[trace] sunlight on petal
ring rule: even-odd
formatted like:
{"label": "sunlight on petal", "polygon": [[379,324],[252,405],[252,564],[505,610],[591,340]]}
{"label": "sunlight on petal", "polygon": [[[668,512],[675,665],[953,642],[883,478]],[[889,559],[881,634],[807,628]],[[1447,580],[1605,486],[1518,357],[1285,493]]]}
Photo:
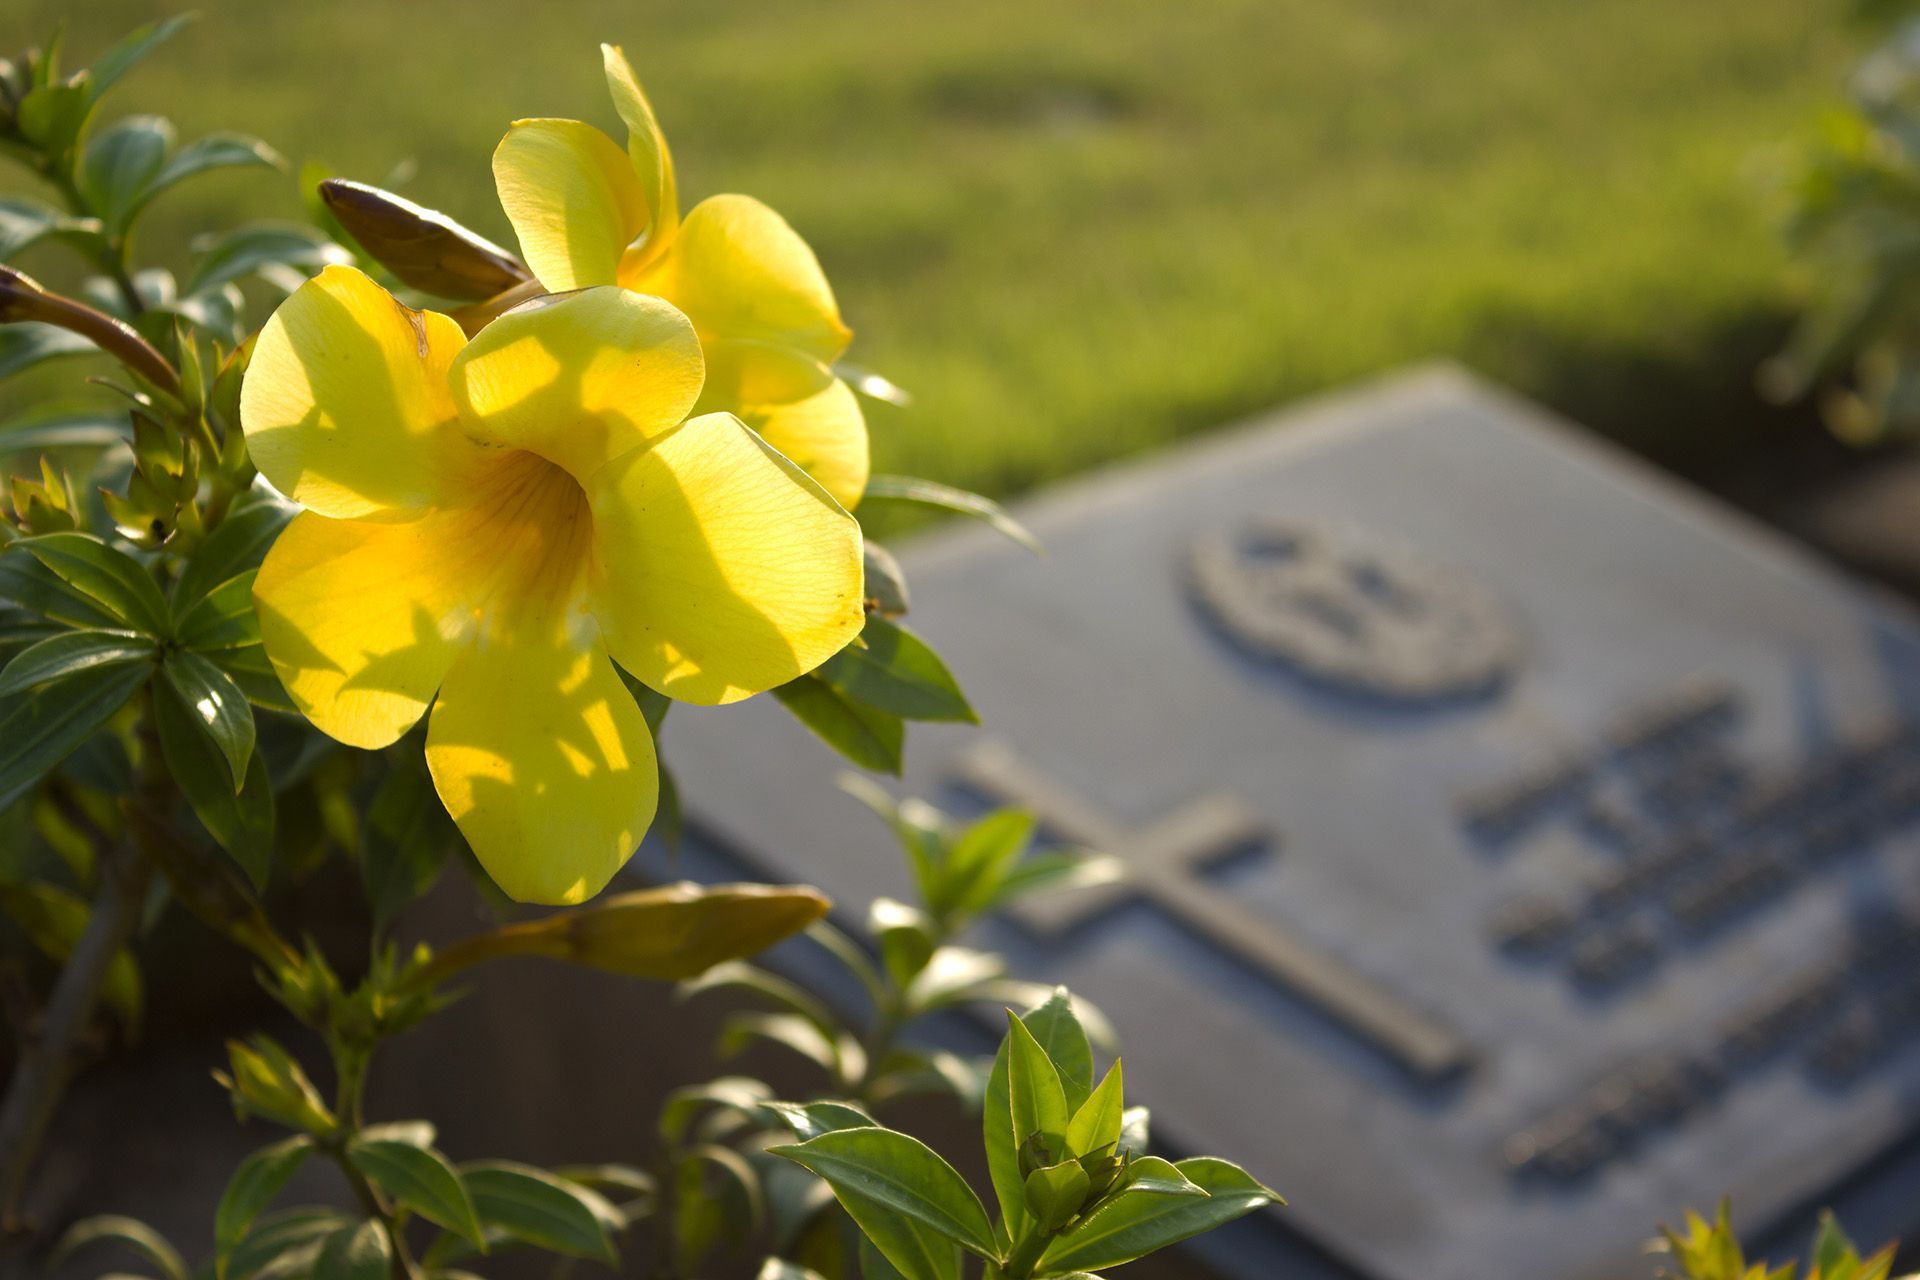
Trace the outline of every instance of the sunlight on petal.
{"label": "sunlight on petal", "polygon": [[615,283],[621,259],[631,241],[645,232],[651,220],[648,198],[625,151],[599,130],[578,120],[536,119],[515,122],[494,152],[493,168],[498,196],[519,241],[522,256],[543,285],[554,292]]}

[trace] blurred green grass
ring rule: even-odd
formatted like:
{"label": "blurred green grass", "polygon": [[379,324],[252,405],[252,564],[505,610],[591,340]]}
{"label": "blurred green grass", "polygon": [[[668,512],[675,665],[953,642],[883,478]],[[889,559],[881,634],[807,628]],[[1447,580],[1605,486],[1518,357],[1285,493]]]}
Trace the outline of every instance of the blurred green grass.
{"label": "blurred green grass", "polygon": [[[803,231],[824,261],[858,337],[851,357],[912,389],[914,407],[873,409],[877,465],[1005,494],[1408,360],[1451,354],[1669,462],[1767,442],[1771,416],[1752,397],[1751,366],[1775,338],[1788,301],[1765,194],[1766,156],[1838,92],[1855,46],[1835,4],[1797,0],[1445,0],[1075,0],[910,4],[893,0],[507,4],[492,0],[288,4],[220,0],[114,95],[115,108],[171,113],[187,135],[236,127],[348,175],[377,181],[403,158],[419,165],[405,192],[512,244],[489,183],[489,151],[514,116],[575,115],[612,128],[593,43],[623,42],[662,114],[689,198],[727,189],[759,194]],[[164,253],[193,229],[246,215],[294,215],[292,184],[233,174],[169,195],[150,221],[149,248]],[[125,28],[165,10],[121,0],[12,0],[0,14],[0,47],[23,47],[65,16],[73,55],[84,60]]]}

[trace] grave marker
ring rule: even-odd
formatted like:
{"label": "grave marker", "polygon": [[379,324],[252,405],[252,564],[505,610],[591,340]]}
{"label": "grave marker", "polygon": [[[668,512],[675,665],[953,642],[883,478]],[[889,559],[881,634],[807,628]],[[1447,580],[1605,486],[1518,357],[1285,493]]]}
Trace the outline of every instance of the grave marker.
{"label": "grave marker", "polygon": [[[1215,1242],[1234,1277],[1593,1280],[1648,1273],[1640,1247],[1657,1223],[1730,1194],[1753,1230],[1835,1200],[1865,1239],[1909,1227],[1920,1166],[1877,1163],[1920,1127],[1920,630],[1909,615],[1784,543],[1516,400],[1448,369],[1405,376],[1042,495],[1020,513],[1050,552],[1039,560],[979,527],[941,529],[901,553],[917,602],[909,622],[943,652],[986,727],[915,726],[902,789],[962,814],[1019,799],[1060,839],[1102,846],[1131,863],[1131,881],[981,927],[1024,977],[1065,982],[1103,1007],[1121,1031],[1130,1086],[1154,1109],[1156,1137],[1177,1152],[1209,1150],[1247,1164],[1293,1204]],[[817,882],[856,917],[877,894],[906,895],[908,877],[882,826],[831,785],[842,764],[770,703],[675,711],[663,741],[695,830],[768,876]]]}

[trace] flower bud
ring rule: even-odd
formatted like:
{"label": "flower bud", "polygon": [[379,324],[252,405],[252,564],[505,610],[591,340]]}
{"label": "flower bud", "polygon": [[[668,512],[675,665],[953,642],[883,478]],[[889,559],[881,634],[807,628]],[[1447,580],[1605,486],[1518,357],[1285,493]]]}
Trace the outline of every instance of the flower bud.
{"label": "flower bud", "polygon": [[532,281],[532,275],[517,258],[446,216],[376,187],[339,179],[327,179],[319,184],[319,195],[327,208],[364,251],[409,286],[435,296],[466,301],[481,301]]}

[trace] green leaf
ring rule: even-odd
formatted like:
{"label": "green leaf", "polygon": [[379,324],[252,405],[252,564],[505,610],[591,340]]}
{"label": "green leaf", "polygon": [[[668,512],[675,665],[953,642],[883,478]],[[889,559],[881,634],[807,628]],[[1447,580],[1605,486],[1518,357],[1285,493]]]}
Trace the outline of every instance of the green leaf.
{"label": "green leaf", "polygon": [[41,84],[28,93],[19,104],[16,119],[21,134],[59,162],[64,160],[81,134],[96,97],[91,90],[88,73],[82,72],[68,82]]}
{"label": "green leaf", "polygon": [[1046,999],[1022,1018],[1023,1024],[1032,1034],[1058,1072],[1069,1110],[1077,1109],[1089,1096],[1092,1086],[1092,1056],[1087,1034],[1075,1010],[1072,998],[1065,987],[1056,987]]}
{"label": "green leaf", "polygon": [[116,238],[123,235],[163,167],[177,136],[172,121],[153,115],[127,116],[97,133],[88,144],[77,173],[77,184],[89,207],[102,216],[108,235]]}
{"label": "green leaf", "polygon": [[147,679],[148,669],[141,665],[111,665],[84,670],[46,687],[0,702],[0,809],[12,803],[110,719]]}
{"label": "green leaf", "polygon": [[158,651],[153,640],[129,631],[79,630],[58,633],[23,650],[0,671],[0,698],[83,671],[104,667],[131,664],[151,664]]}
{"label": "green leaf", "polygon": [[[51,883],[40,881],[21,884],[0,884],[0,910],[15,922],[33,946],[53,961],[64,963],[85,932],[92,910],[88,903],[71,892]],[[139,966],[130,949],[123,948],[110,960],[101,994],[128,1029],[138,1026],[144,1008],[144,986]]]}
{"label": "green leaf", "polygon": [[35,557],[43,566],[127,626],[148,636],[164,636],[168,615],[164,599],[148,572],[133,558],[91,535],[75,532],[58,532],[17,539],[8,550],[23,550]]}
{"label": "green leaf", "polygon": [[757,1012],[745,1012],[732,1015],[723,1024],[716,1042],[716,1052],[722,1057],[736,1057],[758,1040],[795,1052],[834,1076],[842,1074],[842,1038],[827,1033],[811,1020],[798,1015]]}
{"label": "green leaf", "polygon": [[484,1248],[484,1235],[474,1202],[458,1171],[433,1147],[393,1138],[374,1137],[363,1134],[347,1144],[347,1157],[358,1170],[394,1202]]}
{"label": "green leaf", "polygon": [[297,1135],[254,1152],[243,1161],[232,1176],[217,1207],[214,1227],[216,1276],[225,1277],[233,1254],[258,1217],[271,1203],[294,1173],[315,1149],[312,1139],[305,1135]]}
{"label": "green leaf", "polygon": [[996,911],[1036,893],[1094,886],[1116,882],[1125,876],[1124,864],[1111,856],[1083,851],[1058,850],[1033,854],[1023,859],[1008,871],[990,900],[980,910],[987,912]]}
{"label": "green leaf", "polygon": [[772,689],[773,696],[808,729],[851,762],[866,769],[898,776],[901,769],[905,730],[903,718],[884,710],[854,701],[816,674],[809,674]]}
{"label": "green leaf", "polygon": [[52,1260],[56,1265],[79,1249],[99,1244],[115,1244],[132,1251],[157,1268],[167,1280],[188,1280],[188,1271],[178,1252],[153,1228],[136,1219],[120,1215],[99,1215],[80,1220],[65,1232],[53,1250]]}
{"label": "green leaf", "polygon": [[225,1280],[249,1280],[264,1273],[276,1275],[302,1274],[309,1270],[324,1240],[341,1226],[348,1225],[351,1220],[337,1210],[315,1207],[301,1207],[267,1215],[261,1219],[232,1252],[222,1274]]}
{"label": "green leaf", "polygon": [[220,169],[250,167],[283,168],[285,160],[265,142],[244,135],[229,133],[219,133],[198,139],[182,148],[168,160],[148,188],[145,198],[150,199],[180,182],[199,174]]}
{"label": "green leaf", "polygon": [[1099,1085],[1073,1114],[1066,1132],[1068,1154],[1078,1157],[1114,1146],[1119,1140],[1124,1109],[1122,1068],[1120,1062],[1116,1061]]}
{"label": "green leaf", "polygon": [[230,770],[231,789],[236,793],[246,784],[248,763],[252,757],[256,736],[253,713],[241,691],[227,675],[205,657],[190,650],[175,650],[166,656],[161,668],[168,682],[194,720],[220,750]]}
{"label": "green leaf", "polygon": [[[275,803],[265,761],[259,752],[249,752],[239,790],[235,790],[230,759],[207,729],[205,717],[188,704],[174,680],[154,684],[153,712],[162,752],[172,777],[207,831],[234,859],[257,889],[264,885],[269,874],[273,840]],[[182,657],[198,657],[178,650],[169,657],[169,666]],[[251,724],[251,711],[243,709]]]}
{"label": "green leaf", "polygon": [[1148,1150],[1150,1139],[1150,1110],[1144,1106],[1127,1107],[1123,1113],[1116,1154],[1136,1156],[1144,1156]]}
{"label": "green leaf", "polygon": [[1057,1152],[1064,1143],[1071,1113],[1059,1073],[1040,1043],[1020,1018],[1008,1011],[1009,1033],[1008,1084],[1013,1133],[1017,1149],[1038,1136],[1050,1150]]}
{"label": "green leaf", "polygon": [[969,827],[952,843],[937,873],[939,896],[933,905],[937,913],[957,912],[970,915],[986,908],[994,899],[1008,873],[1029,844],[1035,828],[1035,817],[1023,809],[1003,809],[990,813]]}
{"label": "green leaf", "polygon": [[902,1003],[916,1016],[955,1004],[992,998],[992,985],[1005,974],[1005,958],[997,954],[953,946],[945,946],[936,950],[905,990]]}
{"label": "green leaf", "polygon": [[930,506],[983,520],[1005,536],[1036,554],[1044,554],[1040,542],[997,503],[980,495],[939,483],[913,477],[882,475],[870,477],[864,496],[869,500],[898,501]]}
{"label": "green leaf", "polygon": [[1232,1163],[1207,1156],[1178,1162],[1177,1170],[1207,1193],[1206,1197],[1162,1194],[1129,1188],[1092,1210],[1058,1237],[1042,1254],[1042,1268],[1094,1270],[1117,1266],[1220,1226],[1281,1199]]}
{"label": "green leaf", "polygon": [[96,256],[105,249],[101,222],[95,218],[82,218],[63,213],[39,202],[22,198],[0,199],[0,261],[13,260],[33,245],[49,239],[65,242],[91,256]]}
{"label": "green leaf", "polygon": [[213,240],[195,242],[195,251],[201,255],[184,291],[191,297],[253,273],[291,270],[307,276],[330,264],[351,263],[351,255],[313,229],[297,224],[258,224],[237,229]]}
{"label": "green leaf", "polygon": [[599,1259],[613,1266],[618,1263],[609,1224],[620,1222],[618,1211],[598,1194],[531,1166],[502,1161],[487,1161],[463,1165],[461,1171],[481,1222],[513,1239],[567,1256]]}
{"label": "green leaf", "polygon": [[1174,1164],[1160,1157],[1144,1156],[1131,1161],[1126,1170],[1125,1189],[1163,1195],[1207,1196],[1208,1192],[1190,1179]]}
{"label": "green leaf", "polygon": [[895,985],[905,988],[927,965],[937,949],[936,927],[926,914],[915,907],[887,897],[875,898],[869,909],[868,930],[879,945],[882,962]]}
{"label": "green leaf", "polygon": [[680,985],[679,995],[689,997],[715,990],[731,990],[748,992],[770,1001],[787,1011],[803,1016],[829,1034],[837,1033],[840,1022],[824,1004],[796,984],[744,961],[727,961]]}
{"label": "green leaf", "polygon": [[0,325],[0,379],[21,372],[48,359],[99,354],[99,350],[91,341],[71,331],[35,321],[23,321]]}
{"label": "green leaf", "polygon": [[173,588],[172,599],[176,614],[184,613],[220,585],[258,567],[265,554],[298,509],[291,504],[264,494],[257,494],[226,517],[197,548]]}
{"label": "green leaf", "polygon": [[771,1148],[772,1152],[798,1162],[826,1180],[849,1213],[895,1265],[910,1275],[921,1260],[918,1250],[896,1250],[902,1242],[897,1219],[920,1225],[991,1261],[999,1261],[993,1232],[980,1201],[958,1172],[935,1152],[907,1134],[878,1127],[846,1129],[823,1134],[802,1144]]}
{"label": "green leaf", "polygon": [[978,718],[940,657],[912,632],[875,614],[868,616],[859,639],[819,666],[815,675],[857,703],[912,720],[976,723]]}
{"label": "green leaf", "polygon": [[123,443],[128,437],[127,416],[123,413],[109,413],[93,409],[67,409],[53,408],[31,412],[0,425],[0,454],[38,452],[51,450],[109,448]]}
{"label": "green leaf", "polygon": [[387,1280],[392,1266],[391,1244],[384,1225],[377,1220],[369,1219],[360,1223],[340,1227],[326,1237],[314,1262],[310,1280]]}
{"label": "green leaf", "polygon": [[864,577],[864,592],[870,609],[887,617],[902,616],[910,611],[910,593],[904,573],[896,557],[884,547],[867,538],[863,543]]}
{"label": "green leaf", "polygon": [[681,1147],[696,1117],[709,1108],[723,1108],[743,1115],[756,1116],[772,1094],[770,1088],[761,1081],[742,1076],[729,1076],[679,1088],[668,1095],[661,1108],[657,1123],[662,1140],[670,1147]]}
{"label": "green leaf", "polygon": [[216,588],[178,618],[175,630],[178,643],[188,649],[214,654],[218,651],[260,644],[259,625],[252,598],[252,590],[257,570],[248,570]]}
{"label": "green leaf", "polygon": [[183,27],[198,18],[195,13],[184,13],[137,27],[93,62],[89,69],[89,100],[96,101],[134,66]]}
{"label": "green leaf", "polygon": [[763,1109],[775,1115],[802,1143],[825,1133],[854,1128],[873,1127],[878,1123],[869,1113],[852,1103],[829,1101],[802,1103],[773,1101],[762,1104]]}
{"label": "green leaf", "polygon": [[1035,1229],[1045,1233],[1055,1232],[1079,1212],[1087,1200],[1091,1185],[1088,1173],[1075,1161],[1066,1161],[1034,1170],[1025,1180],[1025,1204],[1035,1223]]}

